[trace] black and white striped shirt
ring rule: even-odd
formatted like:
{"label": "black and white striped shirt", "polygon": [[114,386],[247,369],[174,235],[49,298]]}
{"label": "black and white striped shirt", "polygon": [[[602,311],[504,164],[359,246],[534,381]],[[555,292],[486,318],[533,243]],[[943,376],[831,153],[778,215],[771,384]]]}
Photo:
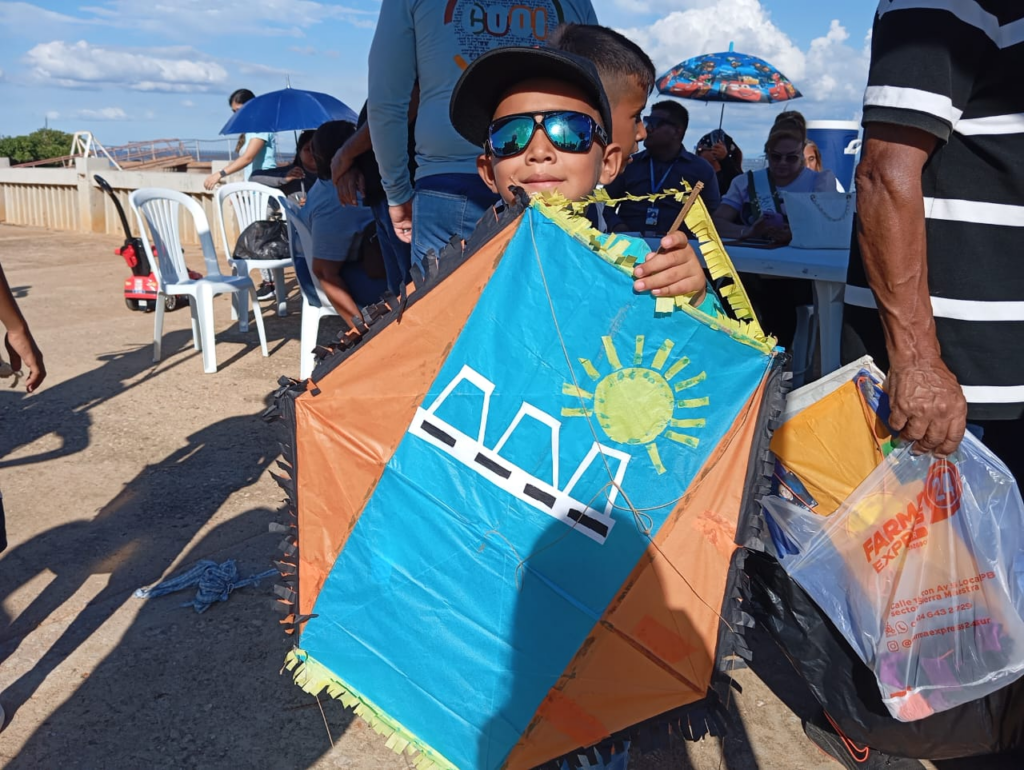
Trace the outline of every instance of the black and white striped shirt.
{"label": "black and white striped shirt", "polygon": [[[971,419],[1014,419],[1024,413],[1024,201],[1024,3],[1020,0],[881,0],[873,29],[871,66],[864,101],[863,123],[881,122],[920,128],[938,137],[941,143],[925,167],[922,180],[926,223],[930,296],[943,357],[963,387]],[[875,307],[854,238],[845,301],[848,306]]]}

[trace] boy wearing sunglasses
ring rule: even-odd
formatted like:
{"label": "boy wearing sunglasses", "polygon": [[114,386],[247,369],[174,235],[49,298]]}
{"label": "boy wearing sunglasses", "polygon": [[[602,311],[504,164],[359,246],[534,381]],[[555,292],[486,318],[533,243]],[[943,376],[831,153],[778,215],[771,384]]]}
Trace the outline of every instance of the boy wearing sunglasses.
{"label": "boy wearing sunglasses", "polygon": [[[463,137],[484,149],[476,164],[483,182],[507,203],[514,199],[513,186],[522,188],[528,195],[554,191],[575,202],[592,193],[598,184],[606,184],[616,177],[626,161],[620,146],[611,140],[612,110],[594,65],[586,59],[555,49],[505,47],[483,54],[468,67],[453,91],[449,112],[453,125]],[[671,242],[669,252],[656,255],[645,279],[636,281],[635,288],[659,296],[698,293],[697,301],[703,300],[706,284],[699,261],[682,236]]]}

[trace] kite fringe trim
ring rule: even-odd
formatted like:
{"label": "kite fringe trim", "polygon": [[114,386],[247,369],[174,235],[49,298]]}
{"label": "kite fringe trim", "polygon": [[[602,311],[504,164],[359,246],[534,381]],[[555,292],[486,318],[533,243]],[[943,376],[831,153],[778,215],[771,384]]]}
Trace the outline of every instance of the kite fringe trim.
{"label": "kite fringe trim", "polygon": [[745,492],[741,503],[736,542],[740,547],[734,553],[723,603],[723,612],[729,625],[721,626],[717,643],[720,674],[743,666],[736,658],[749,662],[753,655],[745,635],[745,630],[756,625],[743,600],[747,580],[744,565],[750,553],[765,550],[764,516],[761,512],[761,499],[770,493],[775,464],[769,445],[772,435],[781,422],[787,396],[792,387],[792,372],[784,371],[788,354],[776,355],[772,368],[768,371],[764,399],[758,414],[754,440],[751,446],[744,486]]}
{"label": "kite fringe trim", "polygon": [[275,598],[273,608],[285,616],[279,621],[287,635],[295,635],[303,623],[311,617],[299,615],[298,592],[298,524],[297,511],[296,458],[294,448],[295,419],[294,399],[305,391],[305,384],[283,376],[278,381],[279,387],[274,393],[272,404],[261,416],[268,423],[280,421],[286,425],[289,433],[289,443],[279,442],[280,455],[276,466],[282,473],[269,473],[285,494],[283,502],[285,523],[273,522],[269,524],[270,532],[284,535],[277,548],[277,558],[272,562],[280,577],[274,588]]}
{"label": "kite fringe trim", "polygon": [[676,708],[618,732],[590,747],[577,749],[542,764],[534,770],[562,770],[563,762],[572,770],[581,770],[584,766],[580,757],[585,757],[591,766],[609,762],[617,755],[626,750],[626,742],[631,743],[630,750],[644,753],[666,748],[670,739],[679,738],[693,743],[709,736],[721,738],[726,735],[731,719],[717,692],[710,688],[708,693],[700,700]]}
{"label": "kite fringe trim", "polygon": [[328,696],[341,702],[345,708],[350,709],[378,734],[386,738],[386,747],[398,754],[408,756],[418,770],[458,770],[455,766],[438,752],[419,739],[387,714],[336,676],[301,649],[295,648],[287,654],[284,667],[292,673],[294,683],[314,697],[325,691]]}
{"label": "kite fringe trim", "polygon": [[[763,331],[753,312],[751,302],[715,228],[703,200],[698,195],[685,219],[686,225],[699,241],[703,257],[713,281],[717,282],[729,278],[732,282],[718,290],[722,300],[732,311],[734,319],[718,312],[714,317],[690,306],[689,296],[655,297],[655,314],[665,314],[680,310],[716,329],[722,329],[739,341],[769,354],[778,341]],[[629,195],[611,200],[603,188],[583,201],[571,202],[556,193],[535,197],[532,204],[550,219],[555,221],[574,238],[595,252],[603,259],[630,276],[639,259],[626,253],[632,241],[622,235],[600,233],[582,213],[592,203],[614,204],[623,201],[653,201],[670,197],[681,202],[690,195],[690,186],[684,182],[684,190],[671,190],[646,196]]]}
{"label": "kite fringe trim", "polygon": [[775,459],[769,447],[772,435],[781,423],[787,397],[792,387],[792,372],[784,370],[788,354],[778,357],[769,378],[766,394],[758,419],[757,435],[752,445],[740,518],[740,528],[743,532],[742,548],[736,550],[726,593],[726,601],[736,633],[720,633],[720,672],[731,665],[730,655],[749,661],[753,660],[753,652],[747,643],[744,630],[754,626],[755,622],[744,597],[750,593],[748,576],[745,570],[745,562],[753,552],[766,552],[768,537],[765,532],[764,516],[761,510],[761,500],[770,494],[775,467]]}

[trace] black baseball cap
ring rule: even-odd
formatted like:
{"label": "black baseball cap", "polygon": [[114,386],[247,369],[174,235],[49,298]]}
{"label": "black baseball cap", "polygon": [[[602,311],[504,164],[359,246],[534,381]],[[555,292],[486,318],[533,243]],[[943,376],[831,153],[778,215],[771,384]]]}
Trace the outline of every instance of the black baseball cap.
{"label": "black baseball cap", "polygon": [[478,148],[483,146],[496,108],[507,92],[518,83],[535,78],[545,78],[568,82],[578,86],[597,110],[604,128],[610,138],[612,131],[611,109],[598,73],[592,62],[576,55],[551,48],[527,47],[501,47],[484,53],[468,66],[455,86],[450,101],[450,119],[458,133]]}

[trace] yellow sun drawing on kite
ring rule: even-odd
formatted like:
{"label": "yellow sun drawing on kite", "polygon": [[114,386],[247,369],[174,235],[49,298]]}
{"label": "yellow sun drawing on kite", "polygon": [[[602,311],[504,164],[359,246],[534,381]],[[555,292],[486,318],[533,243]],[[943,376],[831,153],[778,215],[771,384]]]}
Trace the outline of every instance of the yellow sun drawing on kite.
{"label": "yellow sun drawing on kite", "polygon": [[566,407],[561,410],[562,417],[594,417],[609,439],[618,444],[645,446],[651,462],[658,474],[666,472],[655,440],[662,438],[693,448],[699,445],[700,439],[686,431],[703,428],[707,420],[702,417],[685,417],[686,411],[708,406],[708,396],[685,398],[685,391],[707,380],[705,371],[684,379],[675,380],[691,363],[687,356],[679,357],[665,370],[675,343],[667,338],[654,355],[649,367],[643,365],[645,336],[637,335],[631,366],[624,366],[611,338],[607,335],[602,337],[606,358],[613,371],[603,375],[586,357],[578,359],[587,376],[596,384],[592,392],[572,383],[563,384],[562,393],[580,400],[580,407]]}

